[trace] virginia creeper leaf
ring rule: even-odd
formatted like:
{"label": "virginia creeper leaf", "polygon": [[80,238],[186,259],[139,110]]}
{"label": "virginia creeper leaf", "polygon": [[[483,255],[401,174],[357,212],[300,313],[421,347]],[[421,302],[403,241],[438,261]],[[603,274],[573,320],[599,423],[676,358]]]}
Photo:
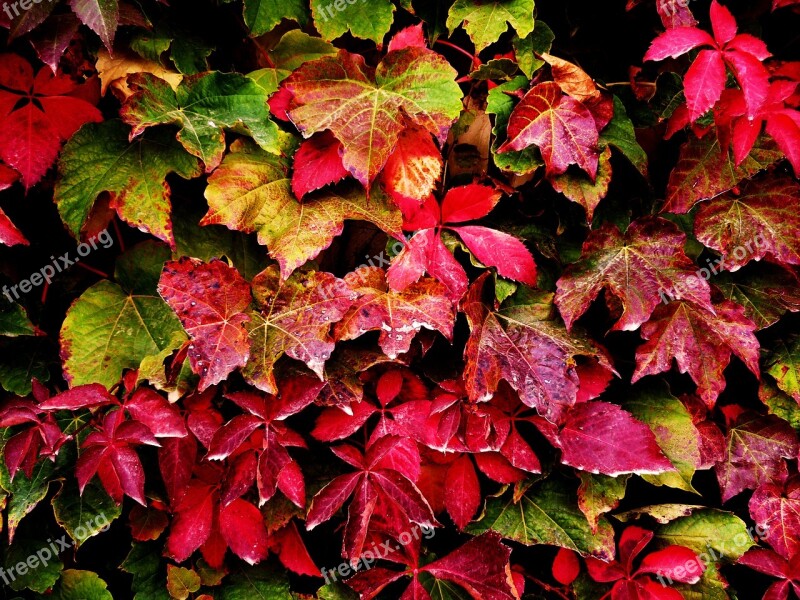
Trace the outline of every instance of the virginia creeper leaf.
{"label": "virginia creeper leaf", "polygon": [[476,47],[476,53],[479,53],[490,44],[498,40],[511,24],[519,38],[526,38],[534,29],[534,0],[513,0],[509,1],[489,0],[457,0],[448,11],[447,26],[451,32],[462,24]]}

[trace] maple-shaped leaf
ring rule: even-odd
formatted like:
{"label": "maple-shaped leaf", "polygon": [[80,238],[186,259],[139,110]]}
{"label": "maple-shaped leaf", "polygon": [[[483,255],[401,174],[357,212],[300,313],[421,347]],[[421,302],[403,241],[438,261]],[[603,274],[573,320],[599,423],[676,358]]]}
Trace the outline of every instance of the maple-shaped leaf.
{"label": "maple-shaped leaf", "polygon": [[750,261],[767,258],[782,265],[800,265],[800,217],[792,206],[793,200],[800,197],[800,186],[790,178],[771,177],[765,181],[749,182],[742,186],[740,194],[728,193],[702,204],[695,217],[694,231],[699,242],[721,253],[727,270],[736,271]]}
{"label": "maple-shaped leaf", "polygon": [[234,369],[245,365],[249,355],[249,343],[245,324],[250,320],[245,312],[251,302],[250,287],[236,269],[217,259],[209,263],[184,257],[177,261],[171,261],[165,265],[158,286],[158,292],[177,315],[192,341],[188,348],[188,354],[192,370],[201,377],[197,388],[202,391],[226,378]]}
{"label": "maple-shaped leaf", "polygon": [[676,58],[696,48],[711,48],[701,49],[685,76],[684,83],[686,102],[690,115],[690,120],[694,122],[715,105],[721,96],[726,84],[726,66],[732,70],[745,96],[749,117],[754,118],[767,98],[769,83],[769,75],[762,62],[771,56],[764,42],[748,34],[737,34],[737,25],[729,10],[713,0],[710,10],[713,37],[697,27],[681,27],[669,29],[654,40],[643,60],[663,60],[669,57]]}
{"label": "maple-shaped leaf", "polygon": [[128,142],[128,128],[119,121],[113,120],[98,124],[87,125],[70,139],[59,159],[60,178],[56,181],[55,198],[62,220],[74,237],[79,237],[98,196],[103,192],[110,192],[112,196],[111,205],[123,220],[169,243],[174,244],[171,219],[170,186],[165,180],[168,174],[175,173],[187,180],[197,176],[202,172],[197,160],[185,153],[168,132],[163,131],[141,137],[131,143]]}
{"label": "maple-shaped leaf", "polygon": [[796,477],[791,477],[783,484],[771,481],[766,481],[756,489],[749,501],[749,513],[758,527],[765,532],[762,537],[779,554],[787,559],[797,555],[800,545],[800,488]]}
{"label": "maple-shaped leaf", "polygon": [[795,595],[800,595],[800,555],[795,554],[788,559],[773,551],[765,548],[753,548],[738,559],[737,564],[743,565],[760,573],[779,579],[768,587],[762,600],[788,600],[791,596],[792,589]]}
{"label": "maple-shaped leaf", "polygon": [[778,267],[762,264],[756,269],[748,269],[732,275],[721,273],[714,281],[714,285],[720,289],[725,297],[745,307],[745,315],[757,324],[759,330],[773,325],[787,312],[800,312],[800,286],[797,277],[784,269]]}
{"label": "maple-shaped leaf", "polygon": [[380,331],[379,344],[386,355],[392,359],[408,351],[415,336],[423,328],[442,333],[448,340],[452,340],[455,312],[451,301],[446,297],[444,285],[428,278],[411,285],[401,292],[388,289],[384,270],[376,267],[370,267],[348,274],[344,279],[357,295],[352,307],[336,324],[335,335],[337,340],[354,339],[369,331]]}
{"label": "maple-shaped leaf", "polygon": [[744,413],[729,430],[726,439],[726,451],[724,460],[716,465],[715,469],[721,490],[723,503],[745,489],[755,489],[764,483],[773,482],[781,484],[786,480],[788,473],[785,459],[793,459],[797,457],[798,451],[797,435],[788,423],[773,415],[762,416],[752,413]]}
{"label": "maple-shaped leaf", "polygon": [[463,268],[452,256],[442,240],[442,231],[453,232],[459,236],[469,251],[483,264],[496,268],[500,275],[531,285],[536,285],[537,270],[533,257],[521,241],[508,234],[481,226],[462,224],[486,216],[497,204],[501,195],[499,191],[489,186],[472,184],[449,189],[440,206],[432,196],[421,205],[409,200],[403,201],[404,215],[404,230],[419,230],[406,244],[387,272],[387,277],[391,287],[401,291],[418,280],[426,271],[447,286],[449,296],[456,302],[462,297],[468,285],[468,280]]}
{"label": "maple-shaped leaf", "polygon": [[308,19],[308,9],[306,3],[301,0],[289,0],[278,3],[274,0],[246,0],[244,3],[243,14],[245,22],[253,36],[260,36],[270,31],[284,19],[291,19],[304,26]]}
{"label": "maple-shaped leaf", "polygon": [[252,283],[254,297],[260,310],[250,314],[250,321],[247,327],[251,349],[250,357],[243,373],[248,382],[269,393],[277,393],[277,387],[273,372],[275,363],[283,354],[305,363],[322,380],[325,361],[331,356],[334,348],[334,341],[330,334],[332,324],[340,322],[353,304],[356,294],[345,282],[328,273],[314,271],[296,272],[284,282],[281,278],[279,270],[274,264],[255,277]]}
{"label": "maple-shaped leaf", "polygon": [[342,51],[335,57],[327,57],[304,64],[281,84],[292,96],[288,115],[305,137],[329,129],[343,146],[342,158],[345,168],[363,185],[368,186],[383,168],[394,149],[404,128],[404,117],[423,128],[443,142],[452,123],[458,116],[462,107],[460,90],[455,81],[456,72],[441,55],[425,48],[408,47],[388,53],[375,69],[366,65],[362,56]]}
{"label": "maple-shaped leaf", "polygon": [[102,121],[102,113],[85,99],[92,95],[65,75],[54,75],[48,68],[41,68],[35,75],[32,67],[26,60],[15,54],[5,54],[0,57],[0,151],[0,158],[20,173],[23,185],[28,189],[40,181],[55,160],[62,145],[85,123]]}
{"label": "maple-shaped leaf", "polygon": [[447,27],[451,32],[462,24],[476,48],[478,54],[489,45],[497,41],[511,24],[519,38],[526,38],[534,29],[534,0],[513,0],[509,1],[489,0],[457,0],[448,11]]}
{"label": "maple-shaped leaf", "polygon": [[363,191],[355,188],[343,191],[327,191],[301,203],[292,195],[287,162],[284,158],[272,155],[250,144],[240,144],[237,140],[220,166],[210,178],[205,194],[210,209],[201,222],[202,225],[222,224],[233,230],[257,233],[259,243],[266,245],[270,254],[281,266],[281,276],[285,278],[330,245],[334,238],[342,233],[345,220],[361,220],[370,222],[393,237],[402,237],[402,215],[383,193],[375,189],[368,202]]}
{"label": "maple-shaped leaf", "polygon": [[[616,476],[629,473],[648,474],[657,474],[676,470],[669,459],[664,456],[652,431],[643,423],[634,418],[630,413],[611,403],[595,401],[578,404],[568,410],[561,427],[555,434],[549,432],[552,426],[546,423],[542,432],[561,449],[563,463],[588,472]],[[624,437],[620,436],[621,431],[625,432]]]}
{"label": "maple-shaped leaf", "polygon": [[553,422],[560,422],[568,408],[576,402],[580,382],[575,366],[577,357],[586,357],[591,361],[595,360],[605,370],[613,373],[613,368],[603,352],[575,331],[571,336],[553,316],[552,295],[522,297],[517,304],[512,302],[499,311],[493,310],[483,302],[488,274],[480,277],[472,286],[462,302],[461,310],[466,314],[472,332],[464,350],[465,367],[464,377],[466,390],[473,401],[486,401],[495,393],[502,378],[519,394],[523,403],[534,408],[543,416]]}
{"label": "maple-shaped leaf", "polygon": [[315,135],[301,144],[294,156],[292,182],[292,190],[295,196],[301,201],[306,194],[328,185],[339,181],[349,174],[343,165],[341,155],[342,145],[330,132],[326,131]]}
{"label": "maple-shaped leaf", "polygon": [[[243,459],[248,468],[243,470],[240,477],[228,478],[239,480],[235,483],[223,488],[222,505],[227,506],[257,481],[260,507],[273,497],[278,489],[284,492],[291,501],[301,508],[305,508],[305,483],[297,464],[288,453],[287,448],[293,446],[304,446],[303,440],[283,424],[282,420],[301,411],[314,400],[314,387],[307,387],[301,392],[298,387],[294,389],[284,389],[279,399],[247,391],[230,394],[226,397],[247,413],[235,417],[217,431],[212,439],[207,460],[222,460],[236,454],[236,461],[241,463]],[[257,467],[250,462],[251,451],[255,455]],[[253,442],[262,439],[260,444]]]}
{"label": "maple-shaped leaf", "polygon": [[112,51],[116,32],[119,24],[120,8],[117,0],[69,0],[72,9],[79,19],[99,36],[108,50]]}
{"label": "maple-shaped leaf", "polygon": [[591,555],[607,561],[614,557],[614,530],[604,516],[600,518],[593,529],[578,507],[575,490],[561,480],[549,478],[519,495],[507,493],[499,497],[487,497],[483,517],[468,526],[467,532],[477,534],[492,530],[506,538],[529,546],[544,544],[570,549],[585,556]]}
{"label": "maple-shaped leaf", "polygon": [[587,107],[579,101],[563,92],[556,82],[544,82],[536,85],[528,91],[510,115],[507,131],[508,141],[499,148],[497,152],[519,151],[536,144],[544,158],[547,176],[565,173],[569,165],[574,164],[581,168],[594,180],[597,174],[599,153],[598,146],[599,135],[594,117]]}
{"label": "maple-shaped leaf", "polygon": [[680,214],[686,213],[699,201],[716,196],[733,188],[743,180],[749,178],[783,158],[783,154],[769,138],[761,136],[741,164],[737,165],[730,150],[721,146],[717,136],[710,134],[698,139],[693,136],[682,146],[678,160],[670,175],[667,187],[665,204],[662,211]]}
{"label": "maple-shaped leaf", "polygon": [[[685,546],[671,545],[646,555],[639,564],[638,568],[633,568],[634,561],[652,540],[654,536],[653,532],[636,526],[628,526],[623,532],[619,541],[618,559],[609,563],[590,557],[586,558],[586,564],[589,575],[595,582],[615,583],[610,593],[615,600],[679,600],[684,597],[681,593],[663,584],[664,577],[669,578],[670,584],[674,581],[691,584],[698,583],[706,567],[695,552]],[[659,584],[649,576],[656,575],[659,579]]]}
{"label": "maple-shaped leaf", "polygon": [[661,218],[645,217],[633,222],[623,234],[614,224],[608,223],[590,233],[583,245],[580,261],[568,267],[557,283],[556,304],[569,329],[587,309],[603,288],[622,303],[623,313],[611,330],[633,331],[646,322],[662,300],[662,290],[673,290],[678,296],[710,309],[710,288],[705,281],[697,277],[695,265],[684,253],[685,236],[676,225]]}
{"label": "maple-shaped leaf", "polygon": [[166,247],[151,240],[136,246],[118,259],[114,275],[116,283],[104,279],[89,288],[70,306],[62,325],[60,336],[61,356],[65,378],[72,387],[97,382],[109,388],[119,381],[125,369],[138,369],[144,360],[172,347],[173,338],[183,338],[180,323],[156,290],[159,275],[165,261],[169,259],[170,253]]}
{"label": "maple-shaped leaf", "polygon": [[[358,470],[335,478],[318,492],[311,502],[305,525],[309,531],[331,518],[352,494],[353,500],[349,507],[343,543],[343,556],[353,558],[361,555],[371,521],[374,517],[378,502],[386,503],[408,521],[429,527],[438,525],[429,505],[417,487],[403,474],[384,464],[384,460],[399,440],[394,436],[387,436],[380,439],[368,448],[365,455],[351,445],[338,445],[331,449],[337,456]],[[398,523],[399,531],[408,523]]]}
{"label": "maple-shaped leaf", "polygon": [[698,386],[698,393],[709,407],[713,407],[719,394],[725,389],[726,383],[723,373],[733,354],[740,358],[755,376],[759,376],[759,356],[760,344],[753,334],[757,326],[745,316],[743,307],[727,300],[713,306],[713,311],[682,300],[659,306],[654,312],[650,321],[642,326],[641,333],[646,342],[636,350],[636,368],[632,379],[633,383],[645,376],[669,371],[676,360],[680,373],[688,373]]}
{"label": "maple-shaped leaf", "polygon": [[[54,461],[61,447],[71,437],[64,434],[52,414],[46,414],[34,401],[23,399],[13,399],[5,402],[0,409],[0,427],[7,428],[26,425],[25,429],[17,431],[6,439],[2,450],[9,478],[12,483],[17,472],[21,470],[28,478],[32,478],[34,468],[42,457]],[[39,387],[38,382],[34,382],[34,388]]]}
{"label": "maple-shaped leaf", "polygon": [[333,40],[350,31],[354,37],[372,40],[380,46],[384,37],[389,31],[392,25],[395,8],[391,0],[372,0],[367,9],[363,6],[354,10],[348,10],[350,6],[344,5],[340,8],[328,4],[323,0],[311,0],[310,4],[315,26],[324,39]]}
{"label": "maple-shaped leaf", "polygon": [[76,464],[76,475],[81,493],[95,474],[98,474],[103,486],[116,503],[120,504],[125,494],[140,504],[146,506],[144,495],[145,474],[142,465],[134,447],[138,445],[160,446],[148,427],[134,420],[124,420],[124,410],[114,410],[104,416],[102,428],[89,434],[82,444],[83,451],[80,455]]}
{"label": "maple-shaped leaf", "polygon": [[127,80],[134,94],[127,100],[120,113],[123,120],[132,127],[131,137],[137,136],[150,127],[163,124],[173,124],[181,127],[176,137],[186,151],[202,160],[207,173],[213,171],[221,162],[225,149],[225,139],[223,128],[246,132],[264,149],[276,154],[280,153],[278,127],[269,119],[266,90],[258,85],[251,79],[241,74],[212,72],[187,78],[174,90],[163,80],[148,73],[134,75]]}

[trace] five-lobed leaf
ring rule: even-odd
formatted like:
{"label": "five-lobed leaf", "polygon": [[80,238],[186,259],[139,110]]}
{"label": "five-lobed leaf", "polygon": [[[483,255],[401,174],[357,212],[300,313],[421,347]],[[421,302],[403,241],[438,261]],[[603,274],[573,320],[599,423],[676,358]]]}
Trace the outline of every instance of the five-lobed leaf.
{"label": "five-lobed leaf", "polygon": [[457,0],[448,11],[447,26],[451,32],[462,24],[470,37],[479,53],[489,45],[497,41],[507,29],[510,23],[519,38],[524,38],[534,31],[534,0]]}

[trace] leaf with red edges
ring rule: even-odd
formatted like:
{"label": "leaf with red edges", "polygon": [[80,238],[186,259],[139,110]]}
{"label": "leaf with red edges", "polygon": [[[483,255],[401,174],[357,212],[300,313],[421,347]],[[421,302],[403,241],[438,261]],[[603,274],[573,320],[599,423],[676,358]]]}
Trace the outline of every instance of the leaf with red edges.
{"label": "leaf with red edges", "polygon": [[168,262],[165,266],[158,285],[159,293],[178,316],[184,328],[192,339],[189,349],[189,357],[193,372],[201,376],[197,389],[201,391],[225,379],[234,369],[245,365],[249,355],[249,344],[245,324],[249,319],[245,312],[251,301],[250,287],[236,269],[217,259],[207,264],[199,260],[184,257],[177,261]]}

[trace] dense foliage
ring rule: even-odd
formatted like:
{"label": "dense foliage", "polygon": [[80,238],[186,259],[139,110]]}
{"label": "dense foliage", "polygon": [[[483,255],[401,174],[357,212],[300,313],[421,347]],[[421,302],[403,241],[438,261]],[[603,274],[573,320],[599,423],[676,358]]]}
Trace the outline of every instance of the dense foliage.
{"label": "dense foliage", "polygon": [[20,0],[2,4],[0,71],[0,477],[2,597],[89,600],[366,598],[510,600],[516,598],[696,600],[800,597],[800,288],[800,78],[799,1],[640,0],[605,2],[502,0]]}

